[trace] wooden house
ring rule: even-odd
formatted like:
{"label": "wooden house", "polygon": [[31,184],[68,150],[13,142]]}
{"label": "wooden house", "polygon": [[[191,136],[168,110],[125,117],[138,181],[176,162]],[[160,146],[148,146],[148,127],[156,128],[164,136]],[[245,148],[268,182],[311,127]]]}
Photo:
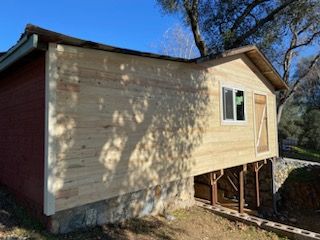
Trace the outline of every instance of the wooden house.
{"label": "wooden house", "polygon": [[[254,46],[247,46],[215,55],[189,60],[123,49],[71,37],[28,24],[18,43],[0,56],[0,183],[4,185],[40,219],[47,223],[52,232],[66,232],[80,227],[117,221],[126,218],[161,212],[169,206],[186,206],[192,203],[194,195],[193,177],[209,173],[212,177],[228,168],[255,164],[278,156],[277,124],[276,119],[276,91],[288,88],[265,56]],[[212,197],[215,191],[212,187]]]}

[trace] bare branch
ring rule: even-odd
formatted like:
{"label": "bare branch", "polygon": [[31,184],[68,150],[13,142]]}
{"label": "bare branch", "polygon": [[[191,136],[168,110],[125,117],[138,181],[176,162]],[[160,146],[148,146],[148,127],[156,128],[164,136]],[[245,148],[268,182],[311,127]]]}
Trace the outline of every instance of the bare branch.
{"label": "bare branch", "polygon": [[319,36],[320,36],[320,31],[313,33],[313,35],[309,38],[303,42],[299,44],[296,45],[292,50],[305,46],[306,46],[312,43],[313,40]]}
{"label": "bare branch", "polygon": [[289,28],[292,34],[292,37],[290,42],[290,46],[285,53],[283,63],[283,70],[284,70],[282,78],[287,84],[289,79],[289,75],[290,67],[293,53],[292,49],[293,50],[296,45],[298,40],[298,36],[296,32],[294,27],[291,24]]}
{"label": "bare branch", "polygon": [[318,55],[314,57],[314,58],[310,63],[306,71],[300,76],[299,77],[295,82],[291,88],[290,91],[288,91],[285,97],[288,98],[295,92],[301,81],[303,79],[309,74],[320,59],[320,54],[318,54]]}
{"label": "bare branch", "polygon": [[306,24],[306,26],[305,26],[300,30],[296,33],[299,35],[305,32],[309,27],[313,25],[313,22],[309,22],[311,23]]}
{"label": "bare branch", "polygon": [[264,18],[259,20],[256,25],[247,31],[243,34],[236,38],[236,39],[231,45],[231,47],[236,47],[241,45],[247,38],[251,36],[255,33],[264,25],[269,22],[273,20],[276,15],[283,10],[293,3],[299,1],[297,0],[288,0],[283,3],[283,4],[276,8],[271,12]]}
{"label": "bare branch", "polygon": [[239,27],[245,19],[251,12],[255,7],[264,2],[268,1],[270,0],[254,0],[252,3],[248,4],[246,8],[243,13],[239,16],[231,28],[231,32],[233,32],[239,28]]}

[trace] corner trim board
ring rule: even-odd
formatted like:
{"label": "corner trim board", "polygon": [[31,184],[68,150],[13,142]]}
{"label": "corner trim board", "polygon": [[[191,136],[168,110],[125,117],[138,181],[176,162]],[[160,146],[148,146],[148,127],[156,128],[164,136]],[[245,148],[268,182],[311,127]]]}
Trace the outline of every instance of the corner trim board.
{"label": "corner trim board", "polygon": [[56,83],[55,79],[56,67],[55,44],[49,44],[48,49],[46,53],[45,86],[45,151],[44,162],[45,160],[44,179],[44,215],[49,216],[55,214],[55,191],[54,187],[55,183],[55,174],[54,170],[56,161],[56,140],[54,136],[55,116],[56,90]]}

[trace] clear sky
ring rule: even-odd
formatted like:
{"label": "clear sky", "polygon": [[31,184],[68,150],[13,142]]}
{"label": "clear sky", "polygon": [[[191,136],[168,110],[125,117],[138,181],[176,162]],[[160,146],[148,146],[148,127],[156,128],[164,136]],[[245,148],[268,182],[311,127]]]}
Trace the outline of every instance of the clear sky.
{"label": "clear sky", "polygon": [[0,0],[0,7],[1,11],[0,18],[0,52],[5,51],[10,47],[15,44],[27,23],[31,23],[46,28],[69,35],[114,46],[149,52],[157,52],[155,46],[160,40],[164,32],[175,24],[180,20],[172,16],[164,15],[156,4],[155,0],[68,0]]}

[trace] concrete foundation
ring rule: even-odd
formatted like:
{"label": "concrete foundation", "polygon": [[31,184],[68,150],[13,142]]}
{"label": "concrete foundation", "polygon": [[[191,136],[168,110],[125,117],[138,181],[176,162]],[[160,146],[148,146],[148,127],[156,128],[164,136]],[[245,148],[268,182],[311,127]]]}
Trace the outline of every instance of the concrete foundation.
{"label": "concrete foundation", "polygon": [[166,211],[171,211],[180,208],[184,208],[192,206],[195,203],[194,198],[194,188],[193,177],[184,179],[160,185],[146,189],[112,198],[59,212],[51,216],[50,223],[48,227],[51,232],[56,233],[67,233],[75,230],[101,225],[108,223],[116,223],[128,219],[136,217],[141,217],[147,215],[152,215],[164,213]]}

